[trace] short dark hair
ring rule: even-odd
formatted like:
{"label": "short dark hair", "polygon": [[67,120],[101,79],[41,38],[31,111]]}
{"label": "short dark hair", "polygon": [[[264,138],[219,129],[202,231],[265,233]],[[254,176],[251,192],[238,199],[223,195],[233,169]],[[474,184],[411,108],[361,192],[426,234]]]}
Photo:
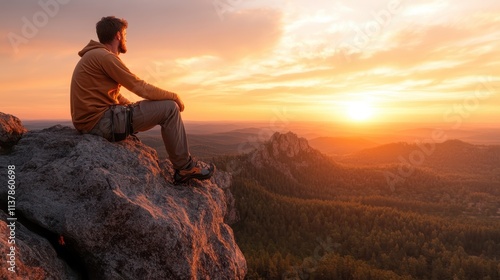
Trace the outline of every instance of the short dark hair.
{"label": "short dark hair", "polygon": [[128,22],[124,19],[120,19],[113,16],[106,17],[102,17],[100,21],[96,25],[96,31],[99,41],[104,44],[106,43],[110,43],[113,39],[117,32],[121,32],[124,29],[128,27]]}

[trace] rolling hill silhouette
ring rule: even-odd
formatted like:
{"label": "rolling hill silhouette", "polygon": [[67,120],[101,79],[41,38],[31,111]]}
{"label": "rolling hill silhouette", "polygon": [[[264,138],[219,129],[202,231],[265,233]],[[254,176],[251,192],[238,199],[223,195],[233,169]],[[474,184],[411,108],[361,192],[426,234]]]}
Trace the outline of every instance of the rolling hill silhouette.
{"label": "rolling hill silhouette", "polygon": [[401,158],[411,163],[409,157],[414,157],[414,163],[421,167],[427,167],[440,172],[452,173],[483,174],[500,174],[500,145],[475,145],[458,140],[449,140],[442,143],[411,144],[402,142],[383,145],[353,153],[342,158],[342,162],[351,164],[372,166],[384,164],[396,164],[402,162]]}
{"label": "rolling hill silhouette", "polygon": [[378,146],[378,144],[372,141],[361,138],[349,137],[320,137],[309,140],[309,144],[314,148],[318,150],[327,155],[332,156],[344,155],[370,148]]}

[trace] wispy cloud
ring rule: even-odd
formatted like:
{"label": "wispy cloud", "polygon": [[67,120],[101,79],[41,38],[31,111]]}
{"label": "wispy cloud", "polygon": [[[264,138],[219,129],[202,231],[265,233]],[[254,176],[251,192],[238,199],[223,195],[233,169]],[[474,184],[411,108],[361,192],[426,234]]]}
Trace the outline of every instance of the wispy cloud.
{"label": "wispy cloud", "polygon": [[[261,1],[243,2],[236,8],[224,14],[224,20],[219,19],[211,1],[166,1],[152,0],[147,3],[91,0],[85,3],[69,1],[39,34],[15,54],[6,40],[0,46],[0,59],[6,67],[0,69],[1,99],[11,99],[9,93],[21,87],[25,90],[60,88],[69,82],[72,69],[78,58],[75,53],[90,39],[94,37],[94,24],[102,16],[112,14],[126,18],[129,22],[128,38],[129,52],[121,58],[141,77],[162,87],[179,92],[189,106],[197,109],[185,112],[187,118],[198,119],[207,112],[216,119],[225,119],[225,109],[232,108],[230,118],[260,118],[251,111],[264,112],[283,105],[306,116],[309,111],[311,118],[318,118],[323,110],[341,110],[345,103],[357,100],[368,100],[391,116],[397,115],[402,119],[425,115],[436,116],[474,92],[481,77],[500,78],[497,70],[500,63],[500,5],[497,1],[483,0],[474,2],[435,0],[413,2],[400,0],[360,1]],[[22,29],[22,17],[32,15],[37,9],[36,4],[8,2],[9,12],[1,10],[2,22],[0,30],[3,34]],[[490,106],[500,106],[498,99],[492,98],[480,105],[485,119],[495,113]],[[224,110],[203,109],[207,106],[225,108]],[[9,104],[16,104],[12,98]]]}

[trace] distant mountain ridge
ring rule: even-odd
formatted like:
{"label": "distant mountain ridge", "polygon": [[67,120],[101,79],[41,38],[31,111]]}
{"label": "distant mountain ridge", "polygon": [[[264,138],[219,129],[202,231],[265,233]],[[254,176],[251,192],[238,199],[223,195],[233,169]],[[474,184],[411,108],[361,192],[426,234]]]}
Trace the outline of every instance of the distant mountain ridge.
{"label": "distant mountain ridge", "polygon": [[[272,192],[287,196],[303,198],[328,199],[335,199],[339,197],[363,194],[389,194],[391,190],[384,175],[385,171],[394,170],[389,167],[378,168],[362,168],[346,166],[323,154],[309,145],[307,140],[292,132],[284,133],[276,133],[266,142],[253,152],[240,156],[242,160],[241,164],[244,175],[255,179]],[[440,179],[435,174],[422,171],[417,171],[419,175],[414,177],[414,181],[428,180],[439,181]],[[403,184],[399,190],[401,194],[416,191],[409,188],[407,182]]]}
{"label": "distant mountain ridge", "polygon": [[336,156],[350,154],[354,152],[360,151],[364,149],[370,148],[380,145],[377,143],[372,141],[357,137],[320,137],[309,140],[309,145],[327,155],[332,156]]}
{"label": "distant mountain ridge", "polygon": [[457,139],[453,139],[440,143],[428,143],[412,144],[403,142],[387,144],[363,150],[343,157],[341,161],[345,163],[360,165],[370,165],[391,164],[400,163],[401,158],[405,159],[409,162],[412,156],[419,167],[430,167],[437,170],[452,172],[465,172],[469,173],[489,171],[496,166],[500,169],[500,145],[474,145]]}

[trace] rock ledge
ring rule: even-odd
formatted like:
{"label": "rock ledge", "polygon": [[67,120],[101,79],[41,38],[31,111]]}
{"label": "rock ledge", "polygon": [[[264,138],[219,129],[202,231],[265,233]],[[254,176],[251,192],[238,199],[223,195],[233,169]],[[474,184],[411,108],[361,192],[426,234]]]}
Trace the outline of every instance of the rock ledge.
{"label": "rock ledge", "polygon": [[[216,184],[230,184],[230,175],[220,172],[210,181],[201,182],[193,180],[189,186],[174,186],[171,181],[172,167],[168,161],[159,162],[155,151],[137,140],[130,139],[117,143],[111,143],[102,138],[91,135],[81,135],[69,127],[55,126],[48,129],[26,133],[8,155],[0,156],[0,165],[4,171],[7,165],[15,165],[16,175],[16,215],[59,238],[59,242],[42,238],[18,223],[17,278],[27,277],[31,279],[72,279],[76,273],[92,279],[244,279],[246,272],[246,260],[235,242],[232,229],[223,221],[228,211],[225,192],[229,187]],[[68,268],[64,260],[48,260],[55,255],[55,250],[69,251],[82,264],[81,271],[75,272]],[[7,237],[6,216],[3,212],[0,227],[1,234]],[[2,205],[6,205],[7,189],[2,187],[0,194]],[[8,250],[7,244],[0,242],[2,254]],[[55,249],[49,243],[65,244]],[[7,276],[1,271],[0,278]]]}

